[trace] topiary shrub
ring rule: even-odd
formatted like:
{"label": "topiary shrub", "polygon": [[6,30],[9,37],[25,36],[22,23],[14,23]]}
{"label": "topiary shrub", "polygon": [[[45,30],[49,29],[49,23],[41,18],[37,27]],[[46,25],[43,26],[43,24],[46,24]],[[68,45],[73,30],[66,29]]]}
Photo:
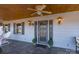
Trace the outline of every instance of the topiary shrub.
{"label": "topiary shrub", "polygon": [[35,45],[37,43],[37,39],[35,37],[32,41],[33,44]]}
{"label": "topiary shrub", "polygon": [[48,43],[50,49],[53,45],[53,41],[51,37],[48,42]]}

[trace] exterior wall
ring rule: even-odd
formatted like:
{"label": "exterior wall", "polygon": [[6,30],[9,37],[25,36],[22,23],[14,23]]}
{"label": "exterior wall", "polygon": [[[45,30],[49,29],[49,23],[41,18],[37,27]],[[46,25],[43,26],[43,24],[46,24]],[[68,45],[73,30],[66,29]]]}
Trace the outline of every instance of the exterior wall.
{"label": "exterior wall", "polygon": [[[19,20],[13,21],[5,21],[4,24],[10,23],[11,29],[10,27],[11,32],[11,36],[8,38],[11,39],[18,40],[28,42],[32,42],[32,40],[34,37],[34,26],[29,26],[27,23],[27,21],[24,21],[24,19],[20,20],[19,22]],[[20,22],[25,22],[25,32],[24,34],[14,34],[13,31],[13,23],[22,23]]]}
{"label": "exterior wall", "polygon": [[[25,35],[23,35],[11,34],[10,39],[13,39],[22,41],[31,42],[34,37],[34,26],[30,26],[27,24],[27,20],[29,19],[34,21],[41,20],[51,20],[52,18],[53,22],[53,37],[54,45],[52,46],[65,48],[72,49],[76,50],[75,49],[75,41],[74,37],[77,36],[79,36],[79,12],[75,11],[77,12],[72,12],[57,14],[51,15],[40,17],[26,18],[21,20],[11,21],[6,21],[3,23],[11,23],[11,30],[13,33],[13,23],[22,22],[24,21],[26,26],[25,27]],[[64,23],[60,25],[56,23],[56,18],[60,16],[64,18]]]}

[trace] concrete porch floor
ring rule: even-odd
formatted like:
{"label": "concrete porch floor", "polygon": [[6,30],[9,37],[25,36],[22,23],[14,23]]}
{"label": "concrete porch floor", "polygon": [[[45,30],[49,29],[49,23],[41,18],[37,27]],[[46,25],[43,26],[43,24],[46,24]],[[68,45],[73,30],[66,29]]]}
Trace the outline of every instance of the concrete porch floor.
{"label": "concrete porch floor", "polygon": [[7,45],[2,46],[3,51],[2,54],[75,54],[75,51],[67,49],[60,48],[56,47],[52,47],[50,50],[48,47],[43,48],[45,47],[36,47],[33,45],[32,44],[32,43],[25,42],[12,40],[9,40],[10,44],[5,44]]}

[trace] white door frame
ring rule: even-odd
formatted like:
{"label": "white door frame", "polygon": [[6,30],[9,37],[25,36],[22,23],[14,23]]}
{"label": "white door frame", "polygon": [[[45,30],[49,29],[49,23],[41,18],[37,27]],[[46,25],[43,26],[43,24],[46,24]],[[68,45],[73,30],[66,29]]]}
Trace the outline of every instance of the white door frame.
{"label": "white door frame", "polygon": [[[38,23],[36,24],[36,29],[35,27],[36,31],[36,35],[37,39],[37,44],[47,45],[49,44],[43,44],[38,42],[39,38],[38,37],[38,28],[39,24],[38,24],[39,21],[38,20],[34,22]],[[50,38],[49,33],[50,35],[49,31],[50,29],[49,25],[50,27],[49,23],[50,25],[49,21],[51,20],[47,20],[48,24],[47,25],[48,29],[47,27],[48,32],[47,33],[48,35],[47,42]],[[52,21],[52,37],[53,35],[53,19]],[[44,21],[46,20],[42,20],[40,21]],[[53,40],[53,37],[52,38]]]}
{"label": "white door frame", "polygon": [[[37,36],[37,44],[41,44],[41,43],[38,42],[38,21],[36,21],[37,23],[37,27],[36,25],[37,34],[36,32]],[[46,40],[49,40],[49,20],[46,21],[48,21],[48,25],[47,23],[48,27],[47,29],[48,31],[48,39]],[[47,44],[43,44],[44,45],[49,45]],[[44,21],[45,21],[45,20],[44,19]]]}

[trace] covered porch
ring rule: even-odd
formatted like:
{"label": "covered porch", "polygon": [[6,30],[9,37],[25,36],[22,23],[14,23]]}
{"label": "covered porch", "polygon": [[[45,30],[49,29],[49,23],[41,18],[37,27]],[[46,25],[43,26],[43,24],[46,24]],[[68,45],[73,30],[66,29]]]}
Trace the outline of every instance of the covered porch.
{"label": "covered porch", "polygon": [[[75,53],[76,45],[75,46],[75,41],[74,37],[79,36],[79,25],[78,27],[79,23],[79,8],[77,8],[79,5],[60,5],[62,4],[56,5],[45,5],[42,7],[48,6],[43,10],[47,10],[46,11],[40,10],[34,10],[36,9],[34,8],[39,9],[35,7],[39,5],[37,4],[38,5],[33,5],[29,4],[31,5],[0,5],[1,10],[0,8],[1,15],[0,13],[1,18],[1,22],[3,23],[4,30],[5,32],[10,31],[11,33],[11,34],[9,38],[7,38],[10,42],[10,44],[2,46],[3,52],[1,53],[10,53],[14,54],[19,53],[17,54],[22,53],[27,53],[25,54],[29,53],[30,54],[35,53],[33,54],[38,53],[53,53],[58,54],[63,53],[61,54],[70,53]],[[48,42],[51,38],[53,43],[53,44],[51,49],[47,47],[45,47],[43,48],[42,46],[40,47],[33,46],[32,41],[34,39],[36,38],[37,42],[35,43],[39,44],[48,46]],[[43,12],[44,14],[41,13]]]}
{"label": "covered porch", "polygon": [[76,53],[75,50],[67,49],[55,47],[52,47],[51,49],[47,47],[41,46],[35,46],[31,43],[20,41],[13,40],[9,40],[10,42],[10,44],[9,45],[5,44],[6,45],[2,46],[3,51],[2,54],[75,54]]}

